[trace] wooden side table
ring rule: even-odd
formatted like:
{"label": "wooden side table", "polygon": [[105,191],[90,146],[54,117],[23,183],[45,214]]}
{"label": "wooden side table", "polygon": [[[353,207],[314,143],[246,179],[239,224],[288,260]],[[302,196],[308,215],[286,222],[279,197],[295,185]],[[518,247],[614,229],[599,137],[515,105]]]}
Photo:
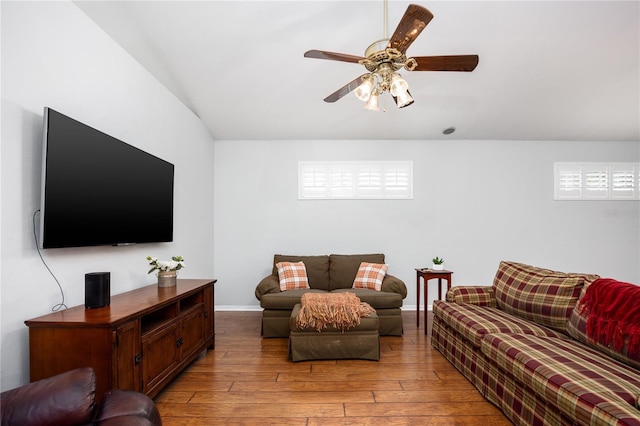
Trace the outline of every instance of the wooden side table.
{"label": "wooden side table", "polygon": [[452,282],[452,276],[453,272],[448,270],[435,270],[427,268],[416,269],[417,275],[416,283],[417,293],[416,301],[417,309],[417,326],[419,329],[420,319],[420,278],[423,278],[424,290],[424,333],[427,334],[427,322],[428,314],[427,310],[428,296],[428,281],[432,279],[438,279],[438,299],[442,300],[442,281],[443,279],[447,281],[447,291],[451,288]]}

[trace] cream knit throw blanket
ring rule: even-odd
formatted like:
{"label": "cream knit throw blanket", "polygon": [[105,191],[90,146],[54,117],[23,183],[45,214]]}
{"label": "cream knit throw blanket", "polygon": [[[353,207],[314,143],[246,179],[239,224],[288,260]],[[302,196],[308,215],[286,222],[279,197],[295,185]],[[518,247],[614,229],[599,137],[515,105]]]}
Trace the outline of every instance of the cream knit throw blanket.
{"label": "cream knit throw blanket", "polygon": [[362,302],[354,293],[346,292],[344,293],[304,293],[301,299],[301,308],[296,321],[298,328],[313,328],[320,332],[330,325],[342,331],[360,325],[360,317],[367,317],[376,311],[369,304]]}

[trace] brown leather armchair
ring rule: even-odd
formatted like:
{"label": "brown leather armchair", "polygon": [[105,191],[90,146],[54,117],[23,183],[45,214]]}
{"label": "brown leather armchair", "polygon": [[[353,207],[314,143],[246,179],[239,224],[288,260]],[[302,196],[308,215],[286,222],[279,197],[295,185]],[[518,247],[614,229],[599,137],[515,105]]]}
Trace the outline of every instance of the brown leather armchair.
{"label": "brown leather armchair", "polygon": [[73,370],[0,393],[0,413],[1,425],[40,426],[52,425],[63,426],[99,425],[104,426],[161,426],[161,419],[155,403],[147,396],[139,392],[122,390],[113,390],[106,393],[98,405],[95,401],[95,387],[96,377],[92,368],[87,367]]}

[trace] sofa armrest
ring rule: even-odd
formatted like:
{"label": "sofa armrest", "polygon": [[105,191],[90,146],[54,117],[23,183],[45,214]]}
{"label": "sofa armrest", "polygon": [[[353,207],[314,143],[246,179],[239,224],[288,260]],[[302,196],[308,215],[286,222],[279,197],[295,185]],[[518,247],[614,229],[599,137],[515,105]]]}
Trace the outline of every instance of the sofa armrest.
{"label": "sofa armrest", "polygon": [[105,426],[110,425],[133,426],[145,425],[152,426],[161,426],[162,422],[157,408],[154,402],[146,395],[138,392],[125,390],[111,390],[105,394],[97,414],[95,421],[95,425]]}
{"label": "sofa armrest", "polygon": [[0,416],[3,424],[12,424],[24,426],[35,425],[72,424],[90,424],[95,406],[95,374],[93,369],[87,367],[72,370],[58,375],[27,384],[18,388],[0,393]]}
{"label": "sofa armrest", "polygon": [[261,300],[261,298],[264,294],[273,293],[277,293],[281,292],[278,277],[273,275],[269,275],[261,280],[257,286],[255,290],[255,295],[258,300]]}
{"label": "sofa armrest", "polygon": [[391,292],[399,294],[402,296],[402,299],[406,298],[407,294],[407,290],[406,286],[404,282],[398,278],[392,275],[387,274],[384,278],[381,287],[381,291],[387,292]]}
{"label": "sofa armrest", "polygon": [[496,299],[493,287],[489,286],[454,286],[446,293],[446,300],[450,302],[454,302],[458,304],[468,303],[480,306],[497,307]]}

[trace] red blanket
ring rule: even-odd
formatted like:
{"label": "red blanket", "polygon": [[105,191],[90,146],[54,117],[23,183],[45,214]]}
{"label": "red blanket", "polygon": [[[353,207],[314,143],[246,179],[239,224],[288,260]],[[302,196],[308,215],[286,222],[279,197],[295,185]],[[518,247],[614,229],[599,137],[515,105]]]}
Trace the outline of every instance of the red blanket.
{"label": "red blanket", "polygon": [[640,355],[640,286],[628,283],[620,282],[613,279],[602,278],[595,281],[588,287],[584,296],[579,303],[580,312],[588,316],[586,328],[587,336],[595,341],[619,351],[627,344],[629,355]]}

